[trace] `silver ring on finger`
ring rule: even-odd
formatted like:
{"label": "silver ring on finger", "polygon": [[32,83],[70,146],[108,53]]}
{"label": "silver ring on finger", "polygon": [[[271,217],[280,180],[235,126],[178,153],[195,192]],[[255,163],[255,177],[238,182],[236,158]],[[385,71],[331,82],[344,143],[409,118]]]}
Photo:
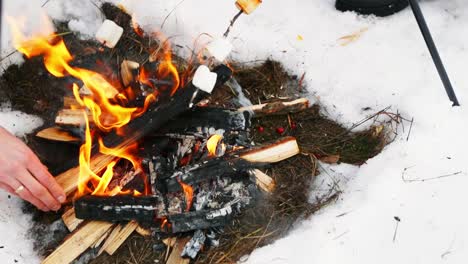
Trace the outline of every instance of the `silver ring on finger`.
{"label": "silver ring on finger", "polygon": [[19,194],[25,190],[23,189],[25,189],[23,185],[20,185],[15,191],[16,194]]}

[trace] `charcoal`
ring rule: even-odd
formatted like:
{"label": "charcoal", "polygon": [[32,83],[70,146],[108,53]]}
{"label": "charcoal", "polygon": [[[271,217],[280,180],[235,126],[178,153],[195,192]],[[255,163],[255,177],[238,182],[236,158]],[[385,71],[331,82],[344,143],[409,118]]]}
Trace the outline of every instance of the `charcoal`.
{"label": "charcoal", "polygon": [[221,227],[226,225],[230,223],[233,216],[229,214],[222,216],[214,217],[208,220],[206,216],[213,212],[209,210],[203,210],[201,211],[191,212],[187,212],[179,214],[169,215],[167,218],[170,224],[170,228],[166,229],[165,231],[173,234],[192,231],[202,229],[206,229],[214,227]]}
{"label": "charcoal", "polygon": [[237,176],[251,169],[264,166],[264,164],[258,163],[252,163],[240,158],[234,157],[222,157],[220,158],[213,159],[203,162],[203,163],[185,167],[176,171],[170,175],[165,177],[165,184],[167,191],[171,192],[180,191],[181,187],[179,183],[179,180],[189,185],[195,185],[201,182],[215,179],[220,176],[227,177]]}

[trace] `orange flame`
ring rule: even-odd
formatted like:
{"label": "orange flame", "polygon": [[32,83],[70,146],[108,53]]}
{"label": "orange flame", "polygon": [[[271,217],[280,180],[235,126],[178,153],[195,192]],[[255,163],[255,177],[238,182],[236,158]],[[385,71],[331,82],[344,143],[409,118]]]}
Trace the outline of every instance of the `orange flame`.
{"label": "orange flame", "polygon": [[208,139],[207,144],[207,148],[209,155],[209,156],[214,157],[217,155],[217,151],[218,145],[221,141],[223,138],[223,136],[216,134],[215,134]]}
{"label": "orange flame", "polygon": [[[150,104],[156,100],[157,92],[146,97],[144,107],[124,107],[112,101],[112,97],[124,102],[128,101],[124,93],[114,86],[101,75],[95,72],[69,65],[73,58],[62,39],[55,36],[36,35],[27,39],[22,33],[18,25],[12,19],[8,18],[13,34],[13,41],[16,49],[28,57],[43,56],[45,67],[52,75],[59,77],[72,76],[82,81],[91,92],[90,96],[80,96],[78,85],[73,83],[73,93],[80,105],[87,108],[91,113],[96,127],[101,131],[108,132],[115,130],[119,133],[119,129],[129,123],[132,119],[141,115],[146,111]],[[80,170],[77,195],[81,196],[90,193],[94,195],[113,195],[121,193],[121,187],[117,187],[112,190],[107,190],[113,175],[113,169],[119,159],[125,159],[130,161],[136,170],[140,168],[140,160],[135,157],[136,144],[118,149],[108,148],[99,139],[99,151],[103,154],[117,157],[109,164],[101,177],[91,170],[91,153],[93,142],[92,132],[86,112],[84,112],[86,122],[85,141],[81,147],[79,156]],[[171,77],[174,82],[171,93],[173,94],[179,85],[179,77],[176,69],[172,62],[172,56],[169,44],[165,44],[163,55],[164,61],[159,69],[158,78]]]}
{"label": "orange flame", "polygon": [[187,206],[186,209],[187,213],[189,211],[192,205],[194,192],[193,188],[189,185],[183,182],[179,178],[177,179],[182,188],[184,193]]}

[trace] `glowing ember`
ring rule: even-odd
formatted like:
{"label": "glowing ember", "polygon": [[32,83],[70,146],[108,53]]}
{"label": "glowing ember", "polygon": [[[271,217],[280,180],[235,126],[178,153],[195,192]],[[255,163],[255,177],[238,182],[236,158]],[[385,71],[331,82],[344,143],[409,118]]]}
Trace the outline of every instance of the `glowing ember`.
{"label": "glowing ember", "polygon": [[178,180],[178,181],[182,188],[184,193],[187,206],[186,209],[187,213],[189,211],[192,205],[194,192],[193,189],[190,185],[186,184],[179,179]]}
{"label": "glowing ember", "polygon": [[223,136],[217,134],[210,137],[207,142],[207,148],[209,155],[209,156],[214,157],[217,155],[217,151],[218,145],[221,141],[223,138]]}

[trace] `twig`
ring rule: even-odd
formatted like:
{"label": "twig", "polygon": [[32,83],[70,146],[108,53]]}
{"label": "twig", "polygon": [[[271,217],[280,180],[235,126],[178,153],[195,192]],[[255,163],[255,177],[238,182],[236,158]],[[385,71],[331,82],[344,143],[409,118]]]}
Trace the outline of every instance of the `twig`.
{"label": "twig", "polygon": [[423,179],[406,179],[405,176],[406,171],[411,168],[416,166],[412,166],[412,167],[405,168],[402,173],[402,180],[406,183],[419,182],[423,182],[435,180],[445,178],[452,177],[463,173],[463,171],[459,171],[454,173],[443,175],[435,177]]}
{"label": "twig", "polygon": [[164,19],[160,27],[161,29],[162,30],[167,20],[174,11],[186,0],[181,0],[168,14]]}
{"label": "twig", "polygon": [[48,3],[51,1],[49,0],[47,0],[40,6],[43,7]]}
{"label": "twig", "polygon": [[412,118],[408,134],[406,141],[410,141],[409,140],[411,133],[414,121],[414,118]]}
{"label": "twig", "polygon": [[223,36],[226,38],[227,38],[230,32],[238,18],[243,14],[243,12],[241,9],[233,18],[230,23],[230,24],[227,29]]}

